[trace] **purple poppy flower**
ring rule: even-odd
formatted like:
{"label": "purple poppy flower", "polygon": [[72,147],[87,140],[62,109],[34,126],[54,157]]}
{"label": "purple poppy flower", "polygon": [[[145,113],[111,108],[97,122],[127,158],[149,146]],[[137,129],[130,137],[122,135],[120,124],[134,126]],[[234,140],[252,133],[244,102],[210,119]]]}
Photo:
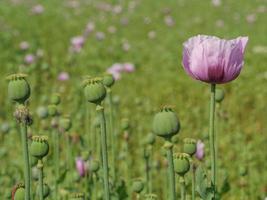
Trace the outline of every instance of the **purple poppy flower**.
{"label": "purple poppy flower", "polygon": [[101,41],[105,39],[105,33],[101,32],[97,32],[96,35],[96,39],[99,41]]}
{"label": "purple poppy flower", "polygon": [[197,143],[197,147],[196,154],[195,155],[198,160],[202,160],[204,158],[205,154],[205,149],[204,151],[205,145],[201,140],[198,140]]}
{"label": "purple poppy flower", "polygon": [[33,6],[31,11],[32,11],[33,14],[42,14],[44,11],[44,7],[40,4]]}
{"label": "purple poppy flower", "polygon": [[125,63],[123,67],[124,72],[131,73],[135,71],[135,67],[134,64],[130,63]]}
{"label": "purple poppy flower", "polygon": [[256,20],[256,14],[252,13],[254,14],[250,14],[246,16],[246,21],[250,24],[254,23]]}
{"label": "purple poppy flower", "polygon": [[76,169],[80,176],[83,177],[85,176],[86,172],[86,170],[85,163],[81,157],[77,157],[79,158],[76,158]]}
{"label": "purple poppy flower", "polygon": [[24,59],[24,62],[27,64],[32,64],[35,60],[35,56],[32,54],[27,54]]}
{"label": "purple poppy flower", "polygon": [[80,52],[85,42],[85,38],[82,36],[76,36],[75,38],[74,36],[71,40],[71,49],[72,51],[77,53]]}
{"label": "purple poppy flower", "polygon": [[226,40],[218,38],[218,37],[202,35],[198,35],[189,39],[189,40],[184,43],[183,58],[183,66],[186,72],[194,79],[209,83],[218,84],[226,83],[231,81],[238,77],[243,66],[244,61],[243,60],[245,48],[248,41],[248,37],[239,37],[235,39],[231,40]]}
{"label": "purple poppy flower", "polygon": [[95,30],[95,24],[92,22],[90,22],[86,25],[85,34],[87,36]]}
{"label": "purple poppy flower", "polygon": [[61,81],[65,81],[69,80],[69,74],[66,72],[60,72],[58,76],[58,80]]}
{"label": "purple poppy flower", "polygon": [[175,22],[173,18],[172,17],[168,15],[169,16],[165,16],[164,21],[166,25],[170,27],[174,26]]}
{"label": "purple poppy flower", "polygon": [[217,7],[221,5],[221,0],[213,0],[211,1],[213,6]]}

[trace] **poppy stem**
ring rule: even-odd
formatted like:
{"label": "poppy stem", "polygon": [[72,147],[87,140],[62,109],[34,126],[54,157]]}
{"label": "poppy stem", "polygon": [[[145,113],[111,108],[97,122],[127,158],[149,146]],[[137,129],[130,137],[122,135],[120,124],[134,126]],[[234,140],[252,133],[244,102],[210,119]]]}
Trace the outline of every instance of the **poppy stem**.
{"label": "poppy stem", "polygon": [[215,92],[216,86],[215,84],[211,84],[211,88],[210,105],[210,110],[209,129],[209,138],[210,146],[211,164],[211,175],[213,191],[213,198],[215,198],[216,192],[216,154],[215,133],[214,128],[215,110]]}
{"label": "poppy stem", "polygon": [[38,167],[39,179],[38,177],[39,181],[38,179],[39,183],[39,198],[40,200],[44,200],[43,189],[43,164],[42,160],[39,160],[38,162],[37,169]]}

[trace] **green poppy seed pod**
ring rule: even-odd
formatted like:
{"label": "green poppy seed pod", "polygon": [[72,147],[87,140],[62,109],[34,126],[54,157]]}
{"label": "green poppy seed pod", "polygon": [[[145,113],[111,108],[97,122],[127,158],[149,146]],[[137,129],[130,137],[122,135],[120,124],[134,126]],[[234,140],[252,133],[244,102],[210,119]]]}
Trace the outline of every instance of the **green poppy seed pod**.
{"label": "green poppy seed pod", "polygon": [[30,148],[31,155],[38,158],[39,159],[41,159],[47,155],[49,151],[49,145],[47,139],[47,137],[43,136],[33,136],[32,138],[32,142]]}
{"label": "green poppy seed pod", "polygon": [[[45,182],[43,185],[43,197],[46,198],[49,196],[50,192],[50,188]],[[40,188],[38,184],[37,190],[37,194],[39,194],[39,188]]]}
{"label": "green poppy seed pod", "polygon": [[99,104],[103,101],[106,95],[106,89],[101,80],[99,79],[89,79],[84,82],[84,93],[87,101],[92,103]]}
{"label": "green poppy seed pod", "polygon": [[95,173],[100,169],[100,165],[98,161],[94,160],[92,162],[91,160],[90,170]]}
{"label": "green poppy seed pod", "polygon": [[36,156],[31,156],[31,161],[30,159],[31,163],[31,167],[32,167],[36,166],[38,162],[38,158],[34,157]]}
{"label": "green poppy seed pod", "polygon": [[70,200],[85,200],[85,196],[84,193],[74,193],[76,194],[72,194]]}
{"label": "green poppy seed pod", "polygon": [[156,139],[154,134],[153,133],[149,133],[146,138],[146,144],[151,145],[153,145],[155,143]]}
{"label": "green poppy seed pod", "polygon": [[12,192],[12,200],[24,200],[25,198],[25,187],[23,183],[18,183],[20,184],[17,184],[14,188]]}
{"label": "green poppy seed pod", "polygon": [[144,188],[144,181],[143,183],[142,179],[137,178],[139,179],[134,179],[132,185],[132,191],[136,193],[141,193]]}
{"label": "green poppy seed pod", "polygon": [[71,121],[69,117],[64,117],[59,120],[59,125],[60,129],[64,130],[65,131],[69,131],[72,126],[72,125]]}
{"label": "green poppy seed pod", "polygon": [[10,128],[10,126],[7,122],[3,122],[1,125],[1,132],[5,133],[5,134],[9,132]]}
{"label": "green poppy seed pod", "polygon": [[161,111],[154,116],[153,123],[153,132],[157,135],[161,137],[168,138],[170,138],[179,132],[180,128],[180,124],[177,116],[173,111],[172,109],[168,107],[164,107]]}
{"label": "green poppy seed pod", "polygon": [[196,152],[197,148],[196,144],[196,140],[191,138],[185,138],[184,140],[183,149],[184,153],[186,153],[190,155],[191,156],[193,156]]}
{"label": "green poppy seed pod", "polygon": [[224,97],[224,91],[222,89],[218,88],[217,87],[215,94],[215,99],[217,103],[221,103],[223,101]]}
{"label": "green poppy seed pod", "polygon": [[158,198],[156,194],[146,194],[145,196],[145,200],[157,200]]}
{"label": "green poppy seed pod", "polygon": [[110,88],[115,82],[115,80],[113,76],[114,75],[108,74],[104,75],[104,76],[102,81],[105,86]]}
{"label": "green poppy seed pod", "polygon": [[49,113],[48,114],[48,109],[45,107],[39,107],[37,110],[37,115],[42,119],[44,119],[48,117]]}
{"label": "green poppy seed pod", "polygon": [[10,100],[20,103],[24,103],[30,96],[31,90],[30,91],[30,86],[26,79],[26,76],[28,75],[22,74],[14,74],[7,77],[8,82],[9,80],[8,87],[8,96]]}
{"label": "green poppy seed pod", "polygon": [[126,131],[127,130],[130,128],[130,124],[129,119],[125,118],[121,120],[121,126],[122,130]]}
{"label": "green poppy seed pod", "polygon": [[48,112],[49,116],[53,117],[57,115],[58,113],[57,106],[55,105],[49,105],[48,108]]}
{"label": "green poppy seed pod", "polygon": [[50,99],[50,103],[53,105],[59,105],[61,101],[60,95],[58,93],[54,93],[54,95],[53,93]]}
{"label": "green poppy seed pod", "polygon": [[247,168],[243,166],[242,166],[240,167],[239,168],[239,175],[242,176],[246,176],[248,172],[247,173]]}
{"label": "green poppy seed pod", "polygon": [[189,155],[185,153],[175,153],[174,156],[174,171],[181,176],[183,176],[190,170],[190,166]]}

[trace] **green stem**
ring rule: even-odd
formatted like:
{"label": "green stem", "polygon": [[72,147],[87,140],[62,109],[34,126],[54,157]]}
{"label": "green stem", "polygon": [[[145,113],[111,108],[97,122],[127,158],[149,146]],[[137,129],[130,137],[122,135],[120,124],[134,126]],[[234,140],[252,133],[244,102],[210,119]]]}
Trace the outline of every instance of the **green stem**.
{"label": "green stem", "polygon": [[111,141],[112,159],[112,171],[115,182],[117,178],[116,171],[116,145],[115,147],[116,136],[114,130],[113,109],[112,97],[112,93],[110,88],[108,88],[107,93],[109,108],[110,113],[109,114],[109,132]]}
{"label": "green stem", "polygon": [[216,190],[216,151],[215,136],[214,125],[215,107],[215,92],[216,86],[215,84],[211,84],[211,88],[210,105],[210,112],[209,129],[209,138],[210,146],[211,164],[211,175],[213,190],[213,198],[215,198]]}
{"label": "green stem", "polygon": [[169,184],[170,191],[168,192],[170,192],[169,196],[170,200],[175,200],[176,198],[176,193],[175,178],[174,167],[173,158],[173,154],[172,147],[169,147],[167,150],[168,167]]}
{"label": "green stem", "polygon": [[103,166],[104,184],[105,200],[109,200],[110,199],[109,186],[109,176],[108,159],[107,149],[106,132],[106,124],[104,112],[104,107],[98,104],[96,109],[98,113],[101,125],[101,143]]}
{"label": "green stem", "polygon": [[149,170],[150,172],[149,159],[149,154],[145,146],[144,151],[145,164],[146,180],[146,192],[147,194],[151,192],[150,187],[150,174]]}
{"label": "green stem", "polygon": [[21,133],[21,138],[23,149],[24,165],[24,169],[25,187],[25,198],[26,200],[30,200],[31,198],[31,193],[30,172],[29,155],[28,144],[27,131],[27,127],[26,123],[21,123],[20,127]]}
{"label": "green stem", "polygon": [[186,196],[185,181],[184,176],[181,176],[180,179],[181,194],[181,200],[186,200]]}
{"label": "green stem", "polygon": [[192,178],[192,200],[195,200],[195,168],[193,160],[191,158],[191,164]]}
{"label": "green stem", "polygon": [[39,186],[39,198],[40,200],[44,200],[43,189],[43,165],[42,160],[39,160],[38,162],[37,169],[38,167],[39,180],[38,178]]}
{"label": "green stem", "polygon": [[59,171],[59,133],[55,130],[54,129],[53,134],[54,140],[53,138],[54,144],[54,160],[55,174],[54,181],[55,189],[54,191],[55,199],[59,198],[58,197],[58,187]]}

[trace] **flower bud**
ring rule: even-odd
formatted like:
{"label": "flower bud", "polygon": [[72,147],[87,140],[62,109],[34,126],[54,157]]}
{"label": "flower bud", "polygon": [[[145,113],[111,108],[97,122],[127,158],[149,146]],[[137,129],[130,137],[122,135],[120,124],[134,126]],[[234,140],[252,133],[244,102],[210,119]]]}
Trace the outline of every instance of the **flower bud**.
{"label": "flower bud", "polygon": [[218,88],[217,88],[215,92],[215,99],[217,103],[221,103],[223,101],[224,97],[224,91],[222,89]]}
{"label": "flower bud", "polygon": [[197,149],[196,140],[189,138],[185,138],[184,141],[183,149],[184,153],[186,153],[190,155],[191,156],[193,156],[196,152]]}
{"label": "flower bud", "polygon": [[14,74],[7,77],[8,82],[9,80],[8,87],[8,96],[10,100],[20,103],[24,103],[30,96],[31,90],[30,91],[30,86],[26,79],[26,75],[24,74]]}
{"label": "flower bud", "polygon": [[13,188],[12,193],[12,200],[24,200],[25,198],[25,187],[23,183],[20,183],[18,184]]}
{"label": "flower bud", "polygon": [[52,95],[50,99],[50,103],[53,105],[59,105],[61,101],[60,95],[57,93],[56,93]]}
{"label": "flower bud", "polygon": [[100,79],[89,79],[84,82],[84,93],[87,101],[92,102],[90,103],[100,104],[104,99],[106,95],[106,90],[103,84]]}
{"label": "flower bud", "polygon": [[60,118],[59,123],[60,130],[61,129],[65,131],[69,131],[72,126],[72,125],[71,121],[69,117],[62,117],[64,118]]}
{"label": "flower bud", "polygon": [[158,199],[157,195],[153,194],[146,194],[145,196],[145,200],[157,200]]}
{"label": "flower bud", "polygon": [[115,82],[115,80],[113,76],[114,75],[108,74],[104,75],[104,76],[102,81],[105,86],[110,88]]}
{"label": "flower bud", "polygon": [[47,137],[43,136],[33,136],[32,138],[32,142],[30,148],[31,155],[37,157],[39,159],[41,159],[47,155],[49,151],[49,145],[47,139]]}
{"label": "flower bud", "polygon": [[175,153],[174,156],[174,171],[181,176],[183,176],[188,172],[190,168],[189,155],[185,153]]}
{"label": "flower bud", "polygon": [[49,105],[48,108],[48,112],[49,116],[53,117],[57,115],[58,114],[57,107],[54,105]]}
{"label": "flower bud", "polygon": [[92,162],[91,160],[90,169],[91,171],[95,173],[99,170],[100,166],[99,162],[97,160],[93,160]]}
{"label": "flower bud", "polygon": [[142,180],[143,179],[135,179],[134,181],[133,179],[132,187],[132,191],[136,193],[141,193],[144,188],[144,184]]}
{"label": "flower bud", "polygon": [[155,140],[155,135],[153,133],[149,133],[146,138],[146,144],[151,145],[153,145],[154,144],[156,139]]}
{"label": "flower bud", "polygon": [[156,114],[153,120],[153,132],[157,135],[166,138],[170,138],[179,132],[180,126],[180,124],[177,115],[173,112],[171,108],[165,107],[160,112]]}

